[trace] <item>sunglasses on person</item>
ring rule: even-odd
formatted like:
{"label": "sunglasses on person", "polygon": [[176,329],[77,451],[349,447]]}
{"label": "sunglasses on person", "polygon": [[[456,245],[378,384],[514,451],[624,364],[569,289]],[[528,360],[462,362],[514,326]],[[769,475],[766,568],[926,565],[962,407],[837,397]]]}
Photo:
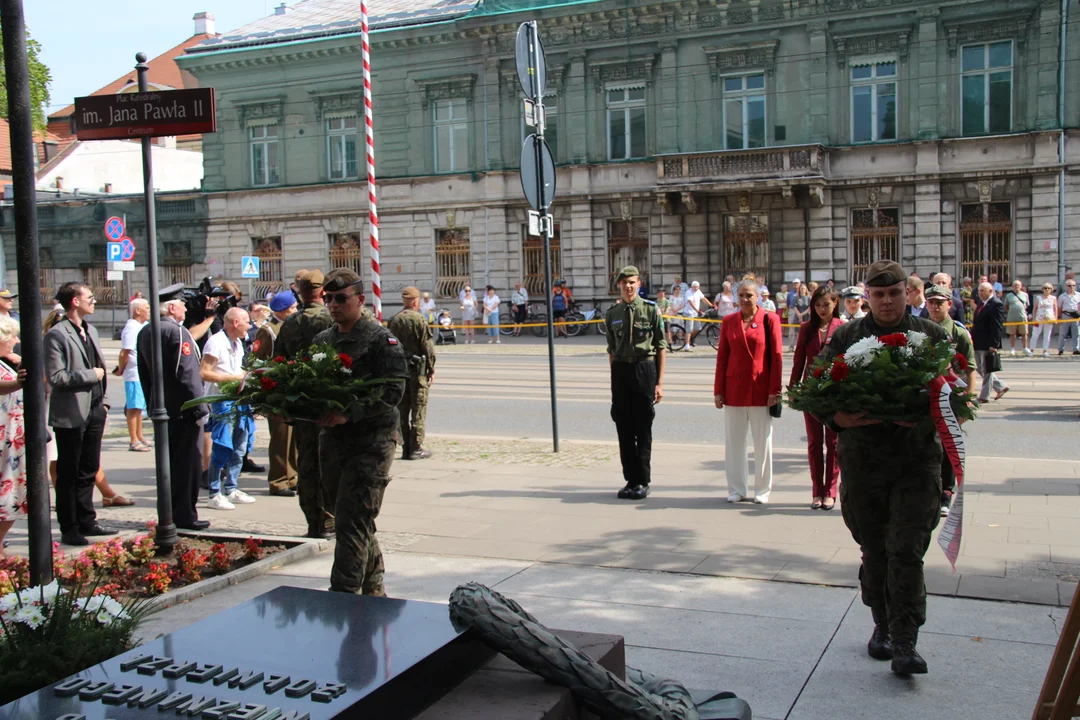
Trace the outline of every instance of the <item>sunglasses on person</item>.
{"label": "sunglasses on person", "polygon": [[355,293],[345,293],[341,293],[329,294],[325,295],[327,303],[335,302],[340,305],[344,304],[351,298],[359,296]]}

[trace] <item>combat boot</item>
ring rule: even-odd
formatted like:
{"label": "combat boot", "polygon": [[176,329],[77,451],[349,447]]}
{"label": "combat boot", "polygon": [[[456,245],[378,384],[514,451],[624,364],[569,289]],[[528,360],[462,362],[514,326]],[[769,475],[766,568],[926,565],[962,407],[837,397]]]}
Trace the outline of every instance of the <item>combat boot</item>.
{"label": "combat boot", "polygon": [[915,647],[915,643],[908,640],[896,641],[893,651],[891,670],[898,675],[924,674],[928,672],[926,661],[920,656]]}
{"label": "combat boot", "polygon": [[894,650],[892,641],[887,626],[883,624],[876,624],[872,636],[868,642],[867,649],[869,656],[874,659],[883,661],[892,659],[894,656]]}

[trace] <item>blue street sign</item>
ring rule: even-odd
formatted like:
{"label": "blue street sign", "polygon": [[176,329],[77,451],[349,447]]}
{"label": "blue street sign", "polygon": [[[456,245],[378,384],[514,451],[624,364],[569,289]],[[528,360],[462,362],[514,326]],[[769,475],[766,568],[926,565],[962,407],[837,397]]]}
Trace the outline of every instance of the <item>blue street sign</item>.
{"label": "blue street sign", "polygon": [[107,245],[107,260],[110,262],[118,262],[123,260],[123,245],[119,242],[109,242]]}
{"label": "blue street sign", "polygon": [[252,278],[257,279],[260,275],[260,258],[257,256],[243,256],[241,265],[242,267],[242,271],[241,276],[244,278]]}
{"label": "blue street sign", "polygon": [[136,250],[134,242],[129,238],[126,237],[121,240],[122,254],[122,261],[130,261],[134,259]]}
{"label": "blue street sign", "polygon": [[126,229],[123,221],[120,217],[112,216],[106,222],[104,228],[104,232],[109,241],[120,241],[125,235]]}

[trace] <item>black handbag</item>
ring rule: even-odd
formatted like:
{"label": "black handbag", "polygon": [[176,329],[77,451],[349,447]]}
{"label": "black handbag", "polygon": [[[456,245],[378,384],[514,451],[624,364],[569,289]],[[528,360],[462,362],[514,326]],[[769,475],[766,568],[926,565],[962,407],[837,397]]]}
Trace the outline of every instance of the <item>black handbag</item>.
{"label": "black handbag", "polygon": [[999,352],[987,352],[984,363],[985,374],[989,374],[1001,372],[1002,368],[1002,362]]}
{"label": "black handbag", "polygon": [[[773,314],[766,310],[764,313],[764,328],[766,336],[765,341],[766,368],[766,372],[771,378],[772,348],[772,339],[770,327],[770,316]],[[782,414],[783,401],[781,395],[781,400],[774,405],[768,407],[770,416],[774,418],[780,418]]]}

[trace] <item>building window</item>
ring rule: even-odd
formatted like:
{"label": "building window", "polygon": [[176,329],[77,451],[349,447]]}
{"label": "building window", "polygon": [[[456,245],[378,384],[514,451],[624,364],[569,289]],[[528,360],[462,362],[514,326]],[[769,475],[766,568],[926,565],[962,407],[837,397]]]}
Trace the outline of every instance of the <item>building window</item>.
{"label": "building window", "polygon": [[852,266],[852,283],[864,281],[868,267],[879,260],[900,261],[900,252],[899,209],[893,209],[853,209],[851,214]]}
{"label": "building window", "polygon": [[961,243],[961,276],[977,279],[982,275],[997,274],[999,282],[1007,285],[1011,280],[1011,246],[1012,230],[1011,207],[1009,203],[978,203],[961,205],[960,239]]}
{"label": "building window", "polygon": [[612,88],[607,89],[607,102],[608,154],[609,160],[625,160],[647,156],[646,139],[645,86],[630,87]]}
{"label": "building window", "polygon": [[464,98],[435,101],[434,109],[435,172],[459,172],[468,170],[468,135],[467,104]]}
{"label": "building window", "polygon": [[260,259],[259,278],[253,282],[253,296],[252,300],[264,298],[269,293],[276,293],[284,289],[284,281],[282,245],[280,237],[253,238],[253,254]]}
{"label": "building window", "polygon": [[56,285],[56,273],[53,262],[53,257],[51,248],[45,247],[39,248],[39,290],[42,303],[50,307],[54,304],[56,291],[58,289]]}
{"label": "building window", "polygon": [[279,183],[278,128],[276,124],[249,126],[252,178],[252,186],[264,186],[275,185]]}
{"label": "building window", "polygon": [[1011,40],[994,43],[966,46],[962,48],[961,68],[962,72],[962,134],[967,135],[1010,132],[1012,128],[1012,75],[1013,49]]}
{"label": "building window", "polygon": [[436,298],[457,298],[460,291],[471,282],[471,247],[468,229],[437,229],[435,250],[436,268],[436,284],[435,288]]}
{"label": "building window", "polygon": [[98,304],[102,306],[114,303],[114,284],[107,279],[106,245],[102,243],[90,244],[90,263],[82,263],[82,279],[90,288]]}
{"label": "building window", "polygon": [[359,233],[339,233],[330,235],[329,266],[335,268],[343,267],[351,269],[361,277],[365,277],[363,262],[363,241]]}
{"label": "building window", "polygon": [[649,220],[644,218],[628,220],[613,220],[608,222],[608,250],[609,292],[614,294],[618,293],[616,277],[619,270],[628,265],[633,265],[640,269],[642,284],[647,287],[649,282],[649,264],[648,260],[649,240]]}
{"label": "building window", "polygon": [[[546,292],[546,284],[544,274],[544,245],[542,236],[535,236],[528,234],[528,225],[522,225],[523,242],[522,255],[522,267],[523,285],[532,297],[543,297]],[[553,233],[550,241],[551,271],[553,281],[562,275],[560,225],[555,223]]]}
{"label": "building window", "polygon": [[724,267],[725,273],[741,279],[746,273],[752,273],[759,278],[768,278],[770,252],[768,215],[737,214],[725,216],[723,241]]}
{"label": "building window", "polygon": [[858,65],[851,68],[851,116],[852,142],[857,143],[896,139],[897,100],[896,62],[879,62],[870,64]]}
{"label": "building window", "polygon": [[181,283],[189,287],[194,285],[193,260],[191,242],[182,241],[163,243],[164,255],[162,264],[163,282],[165,286]]}
{"label": "building window", "polygon": [[357,149],[358,135],[357,116],[351,116],[330,118],[326,120],[327,130],[329,179],[335,180],[359,178]]}
{"label": "building window", "polygon": [[765,76],[761,74],[743,76],[727,77],[723,78],[723,119],[725,131],[725,149],[743,149],[764,147],[766,142]]}

